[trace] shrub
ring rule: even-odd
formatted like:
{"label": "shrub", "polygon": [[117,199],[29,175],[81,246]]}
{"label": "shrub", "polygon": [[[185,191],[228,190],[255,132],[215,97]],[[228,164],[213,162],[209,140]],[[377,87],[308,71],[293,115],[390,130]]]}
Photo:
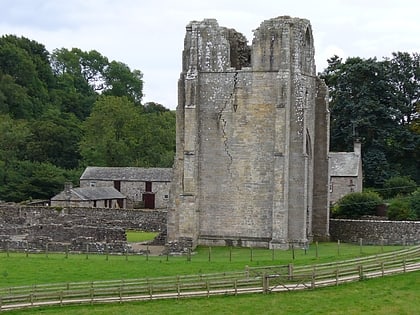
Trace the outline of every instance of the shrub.
{"label": "shrub", "polygon": [[412,193],[416,190],[417,186],[416,182],[407,176],[397,176],[389,179],[385,181],[384,186],[383,184],[384,190],[380,192],[384,199],[388,199],[393,198],[397,196],[404,196],[408,195]]}
{"label": "shrub", "polygon": [[392,220],[414,220],[416,219],[416,215],[415,211],[411,209],[410,202],[411,201],[407,198],[401,199],[403,198],[399,198],[397,199],[393,199],[390,203],[387,209],[387,214],[389,219]]}
{"label": "shrub", "polygon": [[348,194],[341,198],[337,203],[333,214],[335,217],[348,218],[359,218],[365,215],[376,215],[376,208],[382,203],[382,199],[376,192],[370,191],[366,192],[356,192]]}
{"label": "shrub", "polygon": [[419,220],[420,220],[420,189],[418,189],[413,193],[412,193],[409,199],[410,205],[411,210],[416,214],[416,219]]}

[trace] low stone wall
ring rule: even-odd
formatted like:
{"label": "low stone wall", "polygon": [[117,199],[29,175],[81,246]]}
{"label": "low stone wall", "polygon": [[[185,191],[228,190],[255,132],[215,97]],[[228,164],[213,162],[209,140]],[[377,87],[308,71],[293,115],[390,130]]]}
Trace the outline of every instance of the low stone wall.
{"label": "low stone wall", "polygon": [[355,243],[362,239],[364,244],[381,245],[379,244],[390,245],[409,245],[420,244],[420,221],[397,221],[375,220],[361,220],[339,219],[330,219],[330,235],[332,240],[339,240],[344,242]]}
{"label": "low stone wall", "polygon": [[0,249],[10,249],[35,251],[39,250],[62,251],[84,251],[88,250],[92,252],[121,252],[130,251],[130,247],[126,240],[125,230],[132,229],[154,232],[160,232],[161,238],[166,236],[166,211],[158,210],[109,209],[91,208],[32,207],[12,205],[0,205]]}

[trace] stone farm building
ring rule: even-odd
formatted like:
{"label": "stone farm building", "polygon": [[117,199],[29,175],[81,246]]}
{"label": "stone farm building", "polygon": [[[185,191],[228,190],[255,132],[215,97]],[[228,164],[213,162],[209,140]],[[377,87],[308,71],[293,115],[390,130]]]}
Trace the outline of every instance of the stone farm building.
{"label": "stone farm building", "polygon": [[83,207],[106,208],[126,208],[126,197],[113,187],[81,187],[73,188],[70,183],[66,183],[64,190],[62,192],[51,198],[50,206],[57,207]]}
{"label": "stone farm building", "polygon": [[255,30],[252,45],[248,47],[246,38],[235,30],[219,26],[216,20],[193,21],[187,25],[184,45],[182,70],[179,81],[177,116],[177,138],[172,197],[168,213],[168,241],[175,243],[189,243],[194,247],[199,244],[208,245],[233,245],[287,248],[291,243],[303,245],[315,238],[319,239],[328,238],[329,229],[328,174],[329,120],[327,86],[316,74],[314,58],[314,41],[309,20],[282,16],[265,21]]}
{"label": "stone farm building", "polygon": [[80,178],[80,187],[113,187],[127,197],[127,208],[163,209],[167,207],[169,196],[169,190],[172,177],[172,168],[150,168],[128,167],[87,167]]}

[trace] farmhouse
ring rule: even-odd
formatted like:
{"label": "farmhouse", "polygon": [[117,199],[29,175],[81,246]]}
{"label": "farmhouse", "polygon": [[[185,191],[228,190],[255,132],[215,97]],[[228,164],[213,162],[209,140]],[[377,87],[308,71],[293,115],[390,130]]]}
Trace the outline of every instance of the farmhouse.
{"label": "farmhouse", "polygon": [[163,209],[167,207],[169,196],[169,189],[172,178],[172,168],[150,168],[128,167],[90,167],[86,168],[80,178],[80,188],[93,187],[112,187],[128,198],[126,206],[130,208]]}
{"label": "farmhouse", "polygon": [[354,152],[329,152],[329,162],[330,182],[329,186],[330,198],[330,204],[333,204],[346,194],[353,192],[361,192],[363,183],[361,151],[361,143],[358,141],[354,141]]}

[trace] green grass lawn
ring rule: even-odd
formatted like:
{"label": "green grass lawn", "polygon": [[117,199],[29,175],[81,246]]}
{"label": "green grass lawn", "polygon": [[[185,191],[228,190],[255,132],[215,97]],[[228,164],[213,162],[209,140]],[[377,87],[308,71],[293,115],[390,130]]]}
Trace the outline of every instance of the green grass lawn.
{"label": "green grass lawn", "polygon": [[359,282],[307,291],[302,291],[266,294],[257,294],[174,300],[164,300],[106,305],[93,305],[54,307],[47,307],[7,312],[6,314],[60,314],[65,315],[116,314],[169,314],[173,315],[182,314],[233,314],[248,315],[262,314],[266,315],[291,314],[295,315],[328,314],[342,314],[357,315],[361,314],[388,315],[402,314],[413,315],[420,313],[420,271],[411,273],[366,280]]}
{"label": "green grass lawn", "polygon": [[370,254],[376,254],[401,248],[396,246],[365,246],[361,248],[357,245],[341,244],[339,251],[336,243],[320,243],[317,250],[314,244],[308,250],[298,249],[294,250],[294,260],[292,251],[260,249],[217,247],[212,248],[199,247],[189,261],[187,256],[176,257],[172,256],[138,256],[111,255],[97,254],[70,254],[67,259],[65,254],[30,254],[26,257],[25,253],[0,253],[0,286],[4,287],[53,283],[127,279],[192,274],[199,274],[243,270],[247,266],[284,265],[290,263],[298,265],[307,264],[314,264],[338,260],[343,260]]}
{"label": "green grass lawn", "polygon": [[150,241],[154,239],[158,234],[157,232],[148,232],[132,230],[128,230],[126,231],[127,241],[130,242],[141,242]]}

